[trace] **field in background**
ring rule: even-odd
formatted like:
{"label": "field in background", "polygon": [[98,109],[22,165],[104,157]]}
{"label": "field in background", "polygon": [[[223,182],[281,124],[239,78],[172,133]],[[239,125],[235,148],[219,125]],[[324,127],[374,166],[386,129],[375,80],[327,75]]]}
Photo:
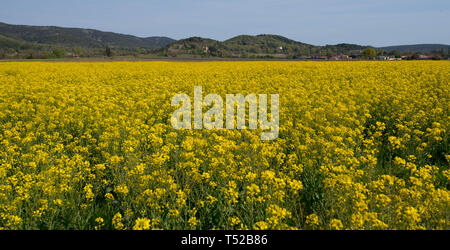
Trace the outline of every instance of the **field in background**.
{"label": "field in background", "polygon": [[[0,228],[5,229],[449,229],[449,193],[450,61],[370,62],[259,62],[0,62]],[[190,94],[192,101],[194,85],[203,86],[203,93],[230,94],[280,94],[280,135],[276,141],[260,141],[260,130],[174,130],[169,119],[176,108],[170,105],[172,96],[178,93]]]}

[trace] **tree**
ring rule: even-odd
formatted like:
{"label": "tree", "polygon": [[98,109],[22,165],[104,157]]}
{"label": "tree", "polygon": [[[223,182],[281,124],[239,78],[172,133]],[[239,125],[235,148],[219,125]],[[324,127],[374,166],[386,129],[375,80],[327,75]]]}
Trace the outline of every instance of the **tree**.
{"label": "tree", "polygon": [[385,55],[385,51],[382,49],[378,49],[377,48],[376,53],[378,56],[382,56]]}
{"label": "tree", "polygon": [[113,54],[111,49],[108,45],[105,49],[104,55],[108,57],[111,57]]}
{"label": "tree", "polygon": [[368,48],[364,50],[363,51],[363,55],[364,57],[372,59],[376,57],[377,53],[376,52],[373,48]]}
{"label": "tree", "polygon": [[74,54],[77,56],[81,57],[83,54],[83,52],[81,48],[77,47],[73,49]]}
{"label": "tree", "polygon": [[146,49],[140,48],[137,50],[137,54],[140,54],[138,55],[143,54],[147,54],[148,52]]}
{"label": "tree", "polygon": [[389,55],[394,56],[396,58],[400,58],[401,56],[400,52],[397,50],[393,50],[389,52]]}
{"label": "tree", "polygon": [[55,48],[54,50],[53,48],[53,55],[57,58],[62,58],[64,56],[65,52],[63,49],[59,49]]}
{"label": "tree", "polygon": [[334,55],[333,51],[331,49],[327,49],[327,50],[326,54],[327,58],[333,57]]}

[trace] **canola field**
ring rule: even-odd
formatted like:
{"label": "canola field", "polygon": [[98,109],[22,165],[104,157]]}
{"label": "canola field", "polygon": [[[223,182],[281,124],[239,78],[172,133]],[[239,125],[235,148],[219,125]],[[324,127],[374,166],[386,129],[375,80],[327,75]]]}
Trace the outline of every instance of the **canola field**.
{"label": "canola field", "polygon": [[[450,229],[449,151],[450,61],[354,62],[258,62],[0,62],[0,229],[114,229],[121,230],[144,229]],[[235,129],[173,129],[170,119],[176,107],[170,105],[174,94],[183,93],[193,96],[194,86],[202,86],[204,94],[279,94],[279,135],[276,140],[262,141],[259,130]]]}

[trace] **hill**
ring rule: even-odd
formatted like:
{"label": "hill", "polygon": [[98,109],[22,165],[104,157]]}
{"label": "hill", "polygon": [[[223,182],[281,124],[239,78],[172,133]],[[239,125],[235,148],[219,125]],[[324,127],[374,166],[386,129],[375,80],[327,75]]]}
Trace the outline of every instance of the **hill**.
{"label": "hill", "polygon": [[311,51],[315,46],[295,41],[279,35],[262,34],[256,36],[242,35],[234,37],[223,42],[228,49],[231,53],[238,54],[253,54],[257,55],[284,54],[306,54]]}
{"label": "hill", "polygon": [[2,35],[0,35],[0,48],[22,49],[39,49],[43,47],[45,45],[41,45],[36,43],[27,42],[17,38],[9,37]]}
{"label": "hill", "polygon": [[265,58],[269,57],[290,58],[302,58],[321,57],[342,54],[357,50],[363,50],[369,46],[363,46],[351,44],[341,44],[335,45],[317,46],[296,41],[279,35],[262,34],[257,36],[244,35],[240,35],[224,41],[223,42],[207,38],[195,37],[180,40],[169,45],[162,49],[163,53],[170,56],[189,55],[214,56],[221,57],[260,57]]}
{"label": "hill", "polygon": [[225,49],[225,48],[221,42],[212,39],[197,37],[191,37],[186,39],[181,39],[161,49],[161,52],[166,55],[174,56],[186,54],[191,55],[203,55],[209,52],[213,52],[214,54],[220,50],[221,51]]}
{"label": "hill", "polygon": [[140,48],[149,49],[156,49],[168,45],[176,40],[166,37],[150,37],[142,38],[134,36],[96,30],[92,29],[72,28],[65,28],[53,26],[40,26],[18,25],[13,25],[0,22],[0,34],[11,39],[15,39],[23,42],[68,47],[95,48],[103,48],[106,46],[120,48],[127,48],[136,49]]}
{"label": "hill", "polygon": [[446,51],[450,49],[450,45],[438,44],[416,44],[414,45],[401,45],[395,46],[379,47],[382,49],[389,52],[390,51],[396,50],[400,52],[408,52],[406,51],[413,52],[424,52],[439,51],[443,49]]}

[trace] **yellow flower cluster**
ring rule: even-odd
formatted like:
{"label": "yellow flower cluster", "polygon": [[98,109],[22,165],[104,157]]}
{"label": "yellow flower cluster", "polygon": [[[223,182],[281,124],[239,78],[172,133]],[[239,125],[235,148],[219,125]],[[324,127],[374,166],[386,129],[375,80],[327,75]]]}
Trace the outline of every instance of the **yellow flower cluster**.
{"label": "yellow flower cluster", "polygon": [[[408,62],[111,62],[107,63],[33,62],[0,62],[0,229],[6,229],[228,229],[449,229],[450,127],[450,62],[412,61]],[[223,97],[227,94],[279,94],[280,104],[279,137],[272,141],[260,141],[261,129],[174,130],[171,125],[171,116],[176,107],[171,106],[171,97],[183,92],[193,97],[193,86],[202,86],[204,93],[214,93]]]}

